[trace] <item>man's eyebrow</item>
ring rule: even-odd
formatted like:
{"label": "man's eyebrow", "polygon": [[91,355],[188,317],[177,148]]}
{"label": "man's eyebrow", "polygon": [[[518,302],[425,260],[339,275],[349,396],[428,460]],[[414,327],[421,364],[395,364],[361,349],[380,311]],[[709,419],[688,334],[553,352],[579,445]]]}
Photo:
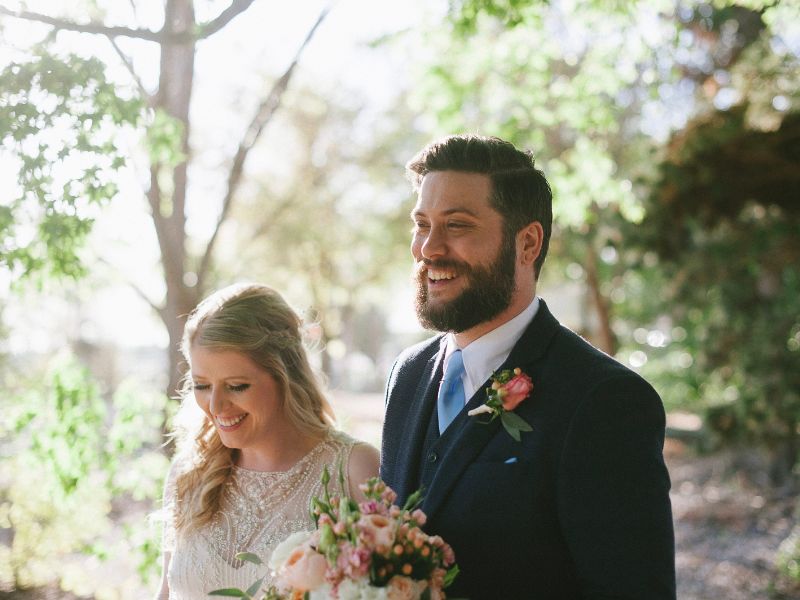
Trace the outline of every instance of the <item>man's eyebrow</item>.
{"label": "man's eyebrow", "polygon": [[[465,214],[474,218],[479,218],[479,215],[473,211],[465,207],[453,207],[442,212],[443,215],[448,216],[455,214]],[[413,219],[420,216],[426,216],[425,212],[417,209],[411,210],[410,217]]]}

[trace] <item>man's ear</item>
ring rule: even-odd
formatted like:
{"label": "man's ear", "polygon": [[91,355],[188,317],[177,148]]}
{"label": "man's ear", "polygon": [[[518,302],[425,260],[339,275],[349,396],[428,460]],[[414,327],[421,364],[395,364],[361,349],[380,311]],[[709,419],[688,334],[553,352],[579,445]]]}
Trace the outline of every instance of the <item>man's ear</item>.
{"label": "man's ear", "polygon": [[518,255],[523,265],[533,265],[541,252],[543,240],[543,228],[540,222],[534,220],[517,233],[517,241]]}

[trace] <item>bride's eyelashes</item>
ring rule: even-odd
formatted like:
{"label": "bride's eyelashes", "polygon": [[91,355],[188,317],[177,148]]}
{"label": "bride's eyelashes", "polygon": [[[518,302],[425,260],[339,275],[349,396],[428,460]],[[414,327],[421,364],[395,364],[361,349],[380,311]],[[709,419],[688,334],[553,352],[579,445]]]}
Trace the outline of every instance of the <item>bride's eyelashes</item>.
{"label": "bride's eyelashes", "polygon": [[[241,383],[243,384],[227,385],[229,391],[236,392],[242,392],[246,390],[250,387],[250,383]],[[207,390],[211,388],[210,384],[195,383],[194,382],[192,386],[194,391],[203,391]]]}

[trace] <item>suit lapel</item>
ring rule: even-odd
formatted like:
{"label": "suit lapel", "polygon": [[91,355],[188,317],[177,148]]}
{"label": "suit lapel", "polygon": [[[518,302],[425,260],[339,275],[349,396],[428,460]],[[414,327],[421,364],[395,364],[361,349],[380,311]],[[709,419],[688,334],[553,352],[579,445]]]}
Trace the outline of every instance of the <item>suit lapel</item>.
{"label": "suit lapel", "polygon": [[[502,428],[499,418],[487,425],[479,423],[476,418],[466,416],[468,411],[481,405],[486,398],[485,389],[491,384],[489,379],[476,392],[466,405],[466,409],[459,414],[452,426],[457,428],[454,432],[457,436],[448,449],[425,497],[422,508],[430,519],[440,507],[463,472],[496,434],[508,435]],[[540,299],[540,306],[534,319],[520,338],[499,370],[519,367],[530,374],[536,362],[542,359],[550,342],[560,325],[549,311],[544,301]]]}
{"label": "suit lapel", "polygon": [[403,500],[416,490],[416,478],[429,422],[429,418],[437,397],[446,342],[444,335],[440,340],[439,351],[428,360],[420,378],[410,406],[402,433],[401,439],[405,440],[403,446],[409,450],[403,459],[398,461],[397,478],[394,490],[398,495]]}

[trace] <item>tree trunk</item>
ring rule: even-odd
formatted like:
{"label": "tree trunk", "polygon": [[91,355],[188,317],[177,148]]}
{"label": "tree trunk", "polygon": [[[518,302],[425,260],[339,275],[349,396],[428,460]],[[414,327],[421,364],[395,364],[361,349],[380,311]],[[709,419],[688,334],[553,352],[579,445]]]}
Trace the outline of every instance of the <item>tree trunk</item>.
{"label": "tree trunk", "polygon": [[596,341],[598,347],[609,355],[614,356],[618,348],[617,338],[611,326],[611,313],[609,301],[602,293],[599,280],[598,257],[591,240],[587,244],[586,259],[585,264],[590,295],[595,309],[598,322],[598,329]]}
{"label": "tree trunk", "polygon": [[[159,241],[166,288],[166,301],[161,317],[169,334],[169,373],[167,391],[168,396],[176,397],[179,390],[179,383],[184,371],[179,346],[186,317],[199,300],[199,292],[193,285],[192,277],[187,277],[188,270],[186,246],[185,213],[188,163],[191,157],[189,112],[192,93],[196,43],[192,35],[168,38],[161,45],[159,89],[155,99],[155,108],[162,110],[181,124],[180,161],[172,170],[172,190],[161,190],[158,181],[163,166],[155,163],[151,168],[151,184],[157,191],[157,197],[151,200],[155,207],[153,216]],[[196,25],[192,0],[170,0],[166,3],[164,31],[169,34],[192,33]]]}

